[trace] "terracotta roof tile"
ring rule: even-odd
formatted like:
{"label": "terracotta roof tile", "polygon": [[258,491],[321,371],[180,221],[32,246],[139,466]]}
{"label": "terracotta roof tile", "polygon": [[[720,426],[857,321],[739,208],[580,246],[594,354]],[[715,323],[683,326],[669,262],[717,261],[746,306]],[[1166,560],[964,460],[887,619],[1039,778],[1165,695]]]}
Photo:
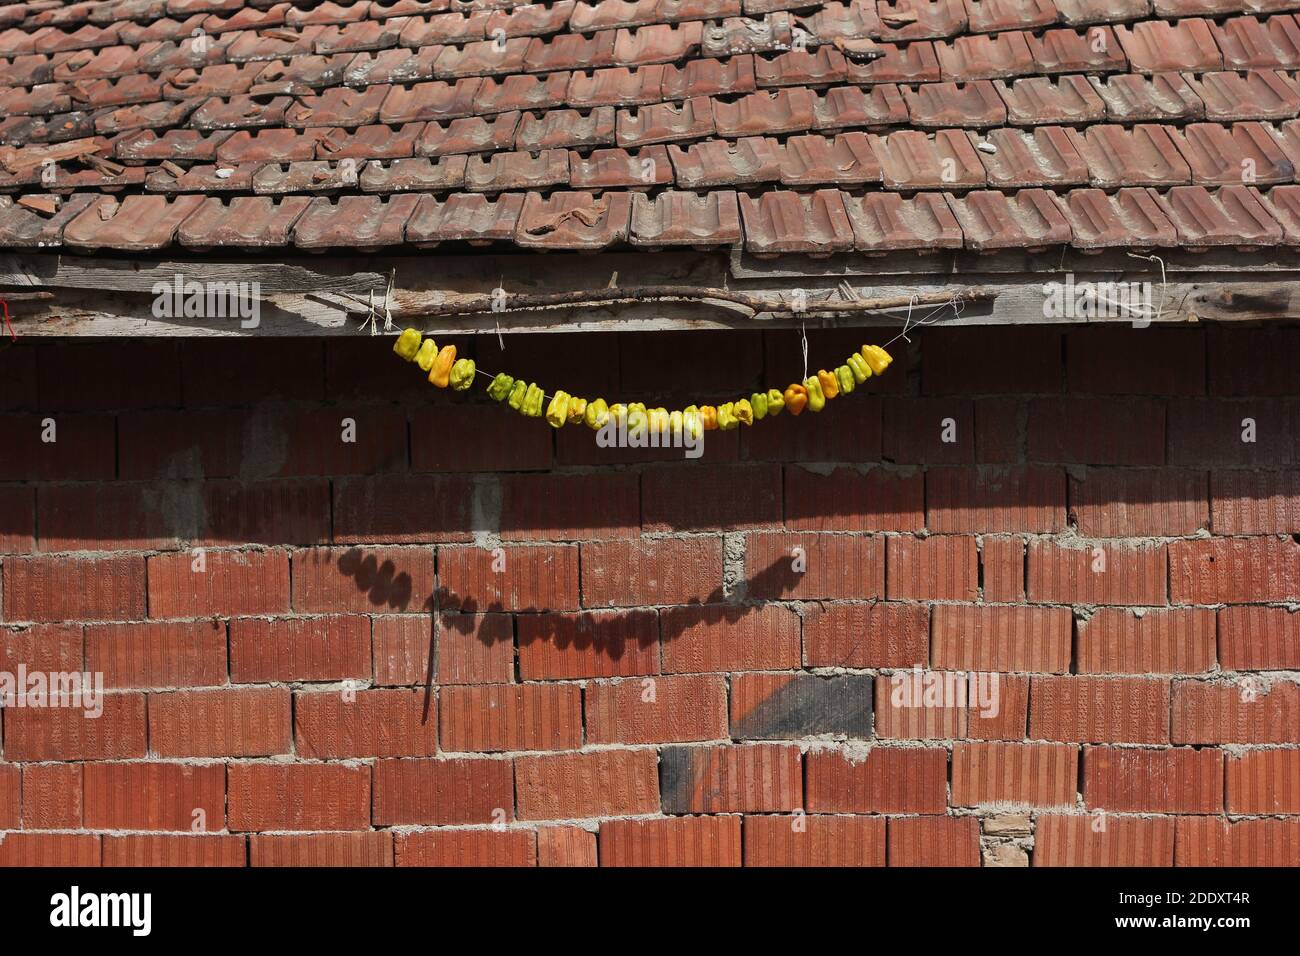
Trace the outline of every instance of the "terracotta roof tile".
{"label": "terracotta roof tile", "polygon": [[812,52],[796,50],[773,55],[758,55],[754,60],[756,82],[759,87],[801,86],[822,86],[841,83],[845,80],[847,72],[847,62],[841,53],[829,46],[822,45]]}
{"label": "terracotta roof tile", "polygon": [[873,128],[907,123],[908,109],[898,86],[891,84],[880,84],[864,88],[849,86],[832,88],[817,96],[813,104],[814,128],[821,130],[832,130],[862,127]]}
{"label": "terracotta roof tile", "polygon": [[45,216],[26,208],[9,196],[0,196],[0,246],[16,248],[52,248],[61,245],[65,226],[98,199],[93,193],[73,194],[58,202],[58,207],[52,216]]}
{"label": "terracotta roof tile", "polygon": [[423,157],[393,160],[389,162],[373,161],[366,163],[360,174],[360,186],[363,191],[380,193],[403,192],[443,192],[462,187],[465,183],[468,160],[465,155],[449,155],[433,160]]}
{"label": "terracotta roof tile", "polygon": [[152,103],[124,106],[97,114],[95,118],[95,132],[101,135],[111,135],[146,129],[163,129],[183,123],[197,105],[197,101],[177,102],[161,101]]}
{"label": "terracotta roof tile", "polygon": [[689,22],[678,25],[658,24],[632,29],[617,30],[613,54],[615,64],[631,66],[674,62],[695,54],[700,46],[703,28],[700,22]]}
{"label": "terracotta roof tile", "polygon": [[1259,197],[1266,211],[1277,220],[1283,231],[1283,238],[1290,245],[1300,245],[1300,186],[1295,185],[1275,186],[1262,192]]}
{"label": "terracotta roof tile", "polygon": [[[552,108],[563,104],[571,78],[571,73],[561,72],[545,76],[525,75],[514,75],[503,78],[490,77],[482,80],[477,94],[473,99],[472,113],[483,115],[521,110],[536,110]],[[478,83],[478,80],[463,80],[459,83]]]}
{"label": "terracotta roof tile", "polygon": [[519,152],[499,152],[486,155],[476,154],[469,156],[465,174],[465,188],[472,192],[522,191],[532,189],[546,189],[553,186],[567,184],[569,180],[569,155],[564,149],[549,149],[539,153]]}
{"label": "terracotta roof tile", "polygon": [[394,128],[384,125],[371,125],[349,130],[335,130],[327,133],[316,143],[316,158],[338,160],[349,158],[358,160],[369,159],[392,159],[414,156],[416,145],[426,133],[426,123],[410,123]]}
{"label": "terracotta roof tile", "polygon": [[475,98],[484,82],[481,78],[468,78],[452,82],[440,81],[417,83],[410,86],[393,86],[381,106],[379,118],[380,122],[391,125],[419,121],[444,121],[475,114]]}
{"label": "terracotta roof tile", "polygon": [[617,120],[617,141],[620,146],[630,147],[702,138],[714,133],[713,101],[706,97],[696,97],[679,104],[665,103],[641,107],[634,110],[619,110]]}
{"label": "terracotta roof tile", "polygon": [[[246,64],[251,70],[260,67],[256,82],[248,92],[278,92],[299,93],[305,90],[321,89],[349,82],[349,67],[369,55],[335,54],[327,56],[308,54],[286,61],[257,62]],[[407,82],[417,77],[402,77],[400,81]],[[377,76],[373,82],[387,82]]]}
{"label": "terracotta roof tile", "polygon": [[912,125],[923,128],[973,127],[980,128],[1007,123],[1007,108],[991,81],[978,80],[967,83],[933,83],[901,88]]}
{"label": "terracotta roof tile", "polygon": [[945,196],[961,227],[966,248],[978,251],[1008,248],[1039,248],[1070,243],[1071,228],[1051,192],[1040,189],[1023,189],[1011,197],[1000,191],[972,191],[960,197],[950,193]]}
{"label": "terracotta roof tile", "polygon": [[201,130],[232,129],[247,129],[285,126],[287,110],[295,103],[289,96],[276,96],[268,98],[257,98],[246,95],[239,95],[226,99],[210,98],[195,110],[191,122],[193,126]]}
{"label": "terracotta roof tile", "polygon": [[864,65],[849,63],[846,68],[849,80],[856,83],[889,83],[912,84],[939,81],[942,76],[934,42],[924,41],[899,45],[883,44],[880,48],[885,52],[882,57]]}
{"label": "terracotta roof tile", "polygon": [[493,40],[476,41],[461,46],[445,45],[433,64],[437,78],[450,79],[467,76],[482,76],[517,73],[524,69],[525,59],[531,42],[529,38],[522,37],[506,40],[503,44]]}
{"label": "terracotta roof tile", "polygon": [[723,140],[711,140],[682,147],[674,145],[667,147],[678,187],[689,190],[724,186],[745,186],[778,181],[781,177],[782,152],[775,140],[759,137],[746,137],[731,142]]}
{"label": "terracotta roof tile", "polygon": [[[160,94],[175,100],[216,97],[249,93],[258,75],[267,69],[267,63],[252,63],[238,64],[230,63],[213,65],[198,69],[186,68],[170,74],[165,85],[150,77],[150,83],[157,86]],[[95,84],[84,84],[88,95],[97,103],[105,104],[105,98],[100,91],[106,92],[114,87],[109,81],[101,81]],[[125,83],[128,78],[122,78],[118,83]]]}
{"label": "terracotta roof tile", "polygon": [[406,240],[421,247],[428,247],[449,241],[465,241],[475,245],[508,241],[513,238],[524,199],[524,194],[510,193],[492,197],[480,194],[455,193],[443,201],[429,195],[419,196],[419,203],[406,228]]}
{"label": "terracotta roof tile", "polygon": [[1300,114],[1300,85],[1281,71],[1269,70],[1251,70],[1246,72],[1211,72],[1198,77],[1189,74],[1185,79],[1188,85],[1204,105],[1204,118],[1211,121],[1228,121],[1254,119],[1263,120],[1293,119]]}
{"label": "terracotta roof tile", "polygon": [[1172,22],[1157,20],[1145,21],[1129,26],[1118,26],[1114,28],[1133,71],[1147,73],[1186,70],[1197,72],[1223,69],[1223,56],[1215,41],[1210,22],[1199,17]]}
{"label": "terracotta roof tile", "polygon": [[922,39],[944,38],[956,35],[968,30],[968,17],[963,0],[882,0],[876,3],[879,25],[878,38],[898,42]]}
{"label": "terracotta roof tile", "polygon": [[180,226],[177,233],[177,240],[181,245],[201,250],[213,248],[254,248],[283,246],[289,242],[293,225],[312,201],[306,196],[291,196],[278,200],[263,196],[242,196],[227,200],[209,196]]}
{"label": "terracotta roof tile", "polygon": [[254,162],[237,165],[219,164],[200,164],[191,166],[178,177],[163,167],[148,173],[145,183],[146,190],[150,192],[169,193],[230,193],[253,192],[253,177],[263,164]]}
{"label": "terracotta roof tile", "polygon": [[1153,197],[1176,227],[1180,242],[1190,247],[1225,246],[1245,247],[1278,244],[1282,237],[1281,227],[1262,205],[1255,190],[1241,185],[1224,186],[1212,192],[1199,185],[1175,187],[1164,194],[1154,193]]}
{"label": "terracotta roof tile", "polygon": [[950,208],[940,193],[934,192],[919,193],[906,199],[895,193],[871,192],[861,196],[843,195],[852,228],[855,249],[869,254],[900,250],[928,250],[962,247],[963,239],[962,232]]}
{"label": "terracotta roof tile", "polygon": [[1169,130],[1173,140],[1191,168],[1193,184],[1206,185],[1258,184],[1267,185],[1294,182],[1296,169],[1279,142],[1264,125],[1257,122],[1244,122],[1228,126],[1210,123],[1192,124],[1182,130]]}
{"label": "terracotta roof tile", "polygon": [[370,51],[390,48],[397,45],[403,28],[409,21],[404,21],[400,18],[380,21],[370,20],[322,27],[315,38],[313,49],[316,53],[326,55],[334,53]]}
{"label": "terracotta roof tile", "polygon": [[1106,105],[1084,76],[1068,75],[1055,78],[1043,77],[1026,77],[1007,82],[996,80],[994,86],[1006,105],[1008,123],[1019,126],[1060,123],[1079,124],[1100,121],[1106,117]]}
{"label": "terracotta roof tile", "polygon": [[944,130],[932,134],[901,129],[885,136],[871,135],[871,145],[882,166],[884,182],[888,187],[905,190],[920,189],[950,189],[956,187],[971,188],[984,186],[987,181],[986,172],[973,143],[964,131]]}
{"label": "terracotta roof tile", "polygon": [[572,74],[564,99],[571,105],[582,109],[599,106],[633,106],[660,102],[662,97],[662,87],[665,69],[661,63],[633,69],[625,67],[606,68],[588,72],[579,71]]}
{"label": "terracotta roof tile", "polygon": [[301,128],[327,126],[353,128],[375,124],[378,120],[381,107],[391,88],[385,84],[358,90],[339,87],[326,90],[316,96],[301,96],[297,104],[288,109],[285,120],[288,126]]}
{"label": "terracotta roof tile", "polygon": [[959,81],[1013,77],[1034,72],[1036,67],[1024,32],[1015,31],[999,34],[983,34],[957,37],[950,42],[937,40],[935,47],[943,79]]}
{"label": "terracotta roof tile", "polygon": [[853,186],[880,182],[882,177],[880,164],[872,151],[867,134],[859,132],[837,134],[833,139],[819,135],[796,136],[788,138],[781,152],[780,181],[787,186],[809,186],[830,185]]}
{"label": "terracotta roof tile", "polygon": [[548,39],[533,38],[530,42],[525,59],[525,69],[530,72],[585,70],[621,65],[614,54],[617,31],[603,31],[588,35],[567,34]]}
{"label": "terracotta roof tile", "polygon": [[1266,22],[1254,17],[1234,17],[1213,26],[1215,41],[1223,52],[1224,66],[1229,69],[1294,68],[1300,67],[1300,23],[1293,15],[1269,17]]}
{"label": "terracotta roof tile", "polygon": [[111,197],[102,197],[82,211],[64,228],[64,244],[91,249],[114,249],[138,252],[156,251],[170,245],[180,224],[204,202],[204,197],[197,195],[182,195],[173,198],[155,195],[129,195],[119,202]]}
{"label": "terracotta roof tile", "polygon": [[333,192],[356,187],[359,179],[358,166],[355,160],[343,160],[337,163],[315,160],[311,161],[284,163],[269,163],[262,166],[253,174],[252,186],[254,193],[270,195],[313,192]]}
{"label": "terracotta roof tile", "polygon": [[370,10],[370,3],[365,0],[355,3],[337,3],[332,0],[326,0],[317,6],[307,9],[291,8],[286,15],[286,23],[292,27],[323,24],[339,24],[357,21],[368,17]]}
{"label": "terracotta roof tile", "polygon": [[347,195],[336,198],[314,197],[293,228],[294,245],[306,249],[326,249],[334,247],[347,247],[367,251],[403,242],[406,223],[411,216],[420,197],[412,194],[401,194],[390,198],[370,195]]}
{"label": "terracotta roof tile", "polygon": [[738,196],[744,225],[746,248],[756,255],[762,256],[786,253],[802,253],[819,257],[851,249],[854,241],[853,231],[841,193],[833,189],[822,189],[809,194],[786,191],[769,191],[756,198],[744,195]]}
{"label": "terracotta roof tile", "polygon": [[1138,19],[1149,15],[1151,11],[1151,0],[1054,0],[1063,22],[1072,26],[1083,26],[1101,23],[1117,23]]}
{"label": "terracotta roof tile", "polygon": [[[349,86],[359,87],[374,84],[397,84],[406,85],[435,78],[435,64],[443,48],[434,46],[414,50],[399,48],[354,54],[339,54],[317,58],[328,63],[327,69],[332,72],[335,68],[334,64],[342,62],[342,82]],[[312,86],[318,85],[308,76],[303,81]],[[306,58],[295,58],[294,65]]]}
{"label": "terracotta roof tile", "polygon": [[[849,0],[849,2],[827,2],[811,14],[799,16],[799,23],[818,41],[828,43],[837,38],[855,39],[877,37],[882,28],[874,0]],[[804,4],[792,5],[790,9],[800,9]]]}
{"label": "terracotta roof tile", "polygon": [[669,190],[661,193],[652,200],[642,193],[633,195],[630,241],[632,245],[645,247],[684,246],[701,247],[734,244],[742,238],[736,193],[729,191],[715,191],[704,194]]}
{"label": "terracotta roof tile", "polygon": [[1058,22],[1059,13],[1051,0],[964,0],[968,16],[969,28],[972,33],[999,33],[1010,30],[1039,28]]}
{"label": "terracotta roof tile", "polygon": [[1103,78],[1091,77],[1090,82],[1105,104],[1106,118],[1118,122],[1185,121],[1202,118],[1205,106],[1184,77],[1176,73],[1157,73],[1148,76],[1133,74],[1116,75]]}
{"label": "terracotta roof tile", "polygon": [[571,109],[552,110],[541,114],[525,113],[516,134],[515,149],[533,151],[551,148],[588,147],[615,144],[615,110],[611,105],[586,111]]}
{"label": "terracotta roof tile", "polygon": [[399,42],[404,46],[413,47],[459,43],[484,39],[487,35],[487,24],[492,12],[487,10],[475,10],[468,12],[439,12],[433,15],[412,16],[407,19],[398,21],[403,26]]}
{"label": "terracotta roof tile", "polygon": [[575,9],[574,0],[559,0],[548,5],[532,3],[509,9],[497,9],[490,14],[485,27],[485,35],[491,37],[499,34],[508,38],[520,37],[541,36],[557,33],[565,29]]}
{"label": "terracotta roof tile", "polygon": [[1124,71],[1127,67],[1127,59],[1112,29],[1108,26],[1094,26],[1080,30],[1069,28],[1046,30],[1040,38],[1028,33],[1026,37],[1036,70],[1044,74],[1087,72],[1091,73]]}
{"label": "terracotta roof tile", "polygon": [[636,150],[612,149],[595,149],[585,158],[574,152],[570,153],[570,185],[576,189],[591,190],[622,188],[634,190],[642,190],[673,183],[673,172],[665,145],[655,145]]}
{"label": "terracotta roof tile", "polygon": [[546,249],[595,251],[627,239],[630,225],[631,197],[629,193],[607,193],[599,197],[589,192],[561,192],[544,197],[535,191],[526,195],[515,231],[515,243],[525,247]]}
{"label": "terracotta roof tile", "polygon": [[718,135],[728,138],[804,131],[814,127],[816,96],[811,90],[796,88],[758,92],[737,98],[734,102],[714,101],[714,115]]}
{"label": "terracotta roof tile", "polygon": [[1118,188],[1122,186],[1166,186],[1189,183],[1192,171],[1165,127],[1152,124],[1139,124],[1131,129],[1115,125],[1101,125],[1090,127],[1085,131],[1082,151],[1089,168],[1091,185],[1103,188]]}
{"label": "terracotta roof tile", "polygon": [[737,17],[724,18],[720,24],[712,23],[705,25],[701,39],[701,50],[704,55],[712,57],[721,57],[743,54],[778,51],[789,49],[793,41],[793,24],[789,13],[779,12],[764,15],[761,19],[749,19]]}
{"label": "terracotta roof tile", "polygon": [[244,130],[236,132],[217,145],[216,159],[223,164],[236,164],[254,162],[308,160],[314,158],[317,144],[327,132],[323,129],[294,130],[290,129],[267,129],[254,131]]}
{"label": "terracotta roof tile", "polygon": [[218,131],[206,134],[196,130],[170,130],[160,134],[155,131],[147,130],[121,136],[114,140],[113,155],[117,160],[127,163],[154,163],[166,160],[177,162],[193,161],[198,162],[215,160],[217,148],[234,134],[229,131]]}
{"label": "terracotta roof tile", "polygon": [[[977,147],[979,157],[987,172],[989,185],[1000,188],[1047,186],[1057,187],[1088,184],[1089,169],[1081,153],[1083,141],[1079,133],[1068,127],[1040,126],[1028,131],[1004,128],[990,130],[986,139],[982,140],[974,133],[968,134]],[[987,146],[992,146],[995,151],[988,153]]]}
{"label": "terracotta roof tile", "polygon": [[514,144],[517,130],[522,114],[516,111],[496,114],[490,117],[468,117],[453,120],[447,123],[430,122],[426,124],[416,143],[416,152],[422,155],[435,156],[459,153],[474,153],[510,149]]}
{"label": "terracotta roof tile", "polygon": [[1072,229],[1072,245],[1085,250],[1115,247],[1167,247],[1177,244],[1177,234],[1173,224],[1161,210],[1149,189],[1124,188],[1111,195],[1099,189],[1073,189],[1060,197],[1060,205]]}
{"label": "terracotta roof tile", "polygon": [[665,100],[683,100],[698,96],[731,96],[753,92],[757,88],[753,56],[743,55],[723,59],[715,58],[690,60],[686,65],[669,64],[664,66],[661,93]]}

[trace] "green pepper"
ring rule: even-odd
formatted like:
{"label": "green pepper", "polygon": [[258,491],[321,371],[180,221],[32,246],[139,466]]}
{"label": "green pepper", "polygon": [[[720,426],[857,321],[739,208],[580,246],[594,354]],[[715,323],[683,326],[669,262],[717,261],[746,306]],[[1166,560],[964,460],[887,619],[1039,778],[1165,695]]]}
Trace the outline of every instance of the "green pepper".
{"label": "green pepper", "polygon": [[854,353],[847,358],[847,364],[857,384],[865,382],[867,378],[871,377],[872,373],[870,368],[860,353]]}
{"label": "green pepper", "polygon": [[856,386],[856,384],[853,374],[847,365],[841,365],[834,370],[838,383],[839,389],[842,394],[847,394],[853,391]]}
{"label": "green pepper", "polygon": [[739,421],[734,413],[734,403],[728,403],[717,407],[717,424],[719,430],[729,430],[738,427]]}
{"label": "green pepper", "polygon": [[526,390],[520,411],[527,417],[541,417],[543,411],[544,391],[535,383],[529,383]]}
{"label": "green pepper", "polygon": [[489,385],[487,390],[488,396],[497,401],[501,401],[508,397],[515,383],[515,381],[513,377],[504,373],[500,373],[495,376],[493,380]]}
{"label": "green pepper", "polygon": [[761,392],[756,392],[751,395],[750,404],[753,410],[753,416],[754,420],[761,420],[767,415],[768,407],[768,399],[766,394]]}
{"label": "green pepper", "polygon": [[512,387],[508,399],[508,406],[517,411],[522,411],[524,401],[528,388],[528,384],[522,380],[517,380]]}
{"label": "green pepper", "polygon": [[472,359],[463,358],[457,360],[452,367],[450,375],[450,384],[453,389],[459,391],[465,391],[472,387],[476,370],[476,362]]}
{"label": "green pepper", "polygon": [[568,409],[570,397],[567,393],[558,389],[554,394],[547,408],[546,419],[554,428],[561,428],[568,418]]}
{"label": "green pepper", "polygon": [[805,379],[804,386],[807,392],[808,408],[814,412],[819,412],[824,408],[826,400],[822,385],[817,375]]}
{"label": "green pepper", "polygon": [[610,417],[608,405],[603,398],[599,398],[588,403],[584,415],[584,422],[589,428],[598,429],[606,425]]}
{"label": "green pepper", "polygon": [[394,345],[394,352],[407,361],[413,361],[421,347],[422,334],[416,329],[408,328],[401,332]]}
{"label": "green pepper", "polygon": [[783,394],[779,389],[773,388],[768,390],[767,395],[767,400],[768,414],[774,416],[779,415],[785,406],[785,402]]}

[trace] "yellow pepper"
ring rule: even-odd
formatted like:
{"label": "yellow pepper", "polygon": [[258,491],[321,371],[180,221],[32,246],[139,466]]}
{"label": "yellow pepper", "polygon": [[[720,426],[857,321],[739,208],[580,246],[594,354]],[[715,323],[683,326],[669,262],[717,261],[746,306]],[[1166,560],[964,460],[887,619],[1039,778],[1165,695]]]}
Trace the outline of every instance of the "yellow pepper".
{"label": "yellow pepper", "polygon": [[782,393],[779,389],[773,388],[768,390],[767,395],[767,404],[768,414],[774,416],[779,415],[785,406],[785,401]]}
{"label": "yellow pepper", "polygon": [[437,354],[437,347],[434,338],[428,338],[421,343],[414,359],[419,368],[426,373],[430,371]]}
{"label": "yellow pepper", "polygon": [[835,375],[838,382],[840,392],[844,394],[850,393],[856,388],[856,383],[852,373],[847,365],[841,365],[835,369]]}
{"label": "yellow pepper", "polygon": [[430,371],[428,380],[437,387],[444,388],[449,386],[451,369],[456,360],[456,345],[446,345],[439,351]]}
{"label": "yellow pepper", "polygon": [[514,378],[504,373],[498,373],[486,389],[489,397],[497,401],[501,401],[509,397],[511,391],[515,384]]}
{"label": "yellow pepper", "polygon": [[583,422],[588,403],[585,398],[575,398],[571,397],[569,401],[568,410],[568,422]]}
{"label": "yellow pepper", "polygon": [[520,411],[527,417],[541,417],[543,409],[544,391],[535,383],[529,383],[526,390]]}
{"label": "yellow pepper", "polygon": [[749,401],[752,408],[754,420],[761,420],[766,417],[768,402],[766,393],[761,392],[757,392],[752,394]]}
{"label": "yellow pepper", "polygon": [[668,411],[662,407],[658,407],[648,411],[649,426],[652,432],[663,433],[668,430],[670,423],[670,417]]}
{"label": "yellow pepper", "polygon": [[803,411],[809,400],[808,390],[802,385],[792,383],[785,391],[783,396],[785,405],[794,416],[798,416]]}
{"label": "yellow pepper", "polygon": [[685,434],[685,417],[682,411],[673,410],[669,415],[668,430],[669,434],[674,435]]}
{"label": "yellow pepper", "polygon": [[864,345],[861,349],[862,356],[874,374],[879,375],[892,363],[892,358],[883,348],[873,345]]}
{"label": "yellow pepper", "polygon": [[629,434],[643,434],[648,426],[648,415],[642,403],[629,403],[627,414],[627,427]]}
{"label": "yellow pepper", "polygon": [[742,398],[734,403],[733,409],[733,413],[735,417],[739,422],[748,426],[753,424],[755,417],[754,411],[750,401]]}
{"label": "yellow pepper", "polygon": [[422,334],[416,329],[408,328],[401,332],[394,345],[394,352],[407,361],[413,361],[421,346]]}
{"label": "yellow pepper", "polygon": [[627,428],[629,409],[627,405],[622,403],[615,403],[609,407],[609,418],[617,428]]}
{"label": "yellow pepper", "polygon": [[465,391],[472,387],[476,371],[476,365],[473,359],[462,358],[457,360],[452,367],[450,375],[450,384],[453,389],[459,391]]}
{"label": "yellow pepper", "polygon": [[546,413],[546,419],[553,428],[561,428],[568,418],[570,396],[562,390],[556,390],[548,406]]}
{"label": "yellow pepper", "polygon": [[823,369],[816,372],[816,379],[821,388],[824,399],[832,399],[839,395],[839,388],[837,379],[834,374]]}
{"label": "yellow pepper", "polygon": [[718,429],[725,431],[738,427],[739,423],[734,414],[733,409],[733,403],[728,403],[717,406],[717,421]]}
{"label": "yellow pepper", "polygon": [[508,397],[508,406],[517,411],[521,411],[528,387],[527,383],[521,379],[514,382]]}
{"label": "yellow pepper", "polygon": [[714,406],[704,405],[699,408],[702,421],[703,430],[718,430],[718,426],[717,410]]}
{"label": "yellow pepper", "polygon": [[610,416],[608,405],[603,398],[599,398],[587,404],[584,416],[584,421],[586,425],[594,430],[603,427],[608,423]]}
{"label": "yellow pepper", "polygon": [[808,408],[814,412],[819,412],[825,407],[826,399],[820,380],[816,375],[805,380],[804,385],[807,391],[808,403]]}
{"label": "yellow pepper", "polygon": [[872,374],[870,367],[869,367],[860,353],[854,353],[847,358],[847,364],[856,382],[860,384],[866,381]]}
{"label": "yellow pepper", "polygon": [[700,409],[693,405],[687,408],[683,413],[683,429],[684,433],[698,439],[702,437],[704,429],[703,417]]}

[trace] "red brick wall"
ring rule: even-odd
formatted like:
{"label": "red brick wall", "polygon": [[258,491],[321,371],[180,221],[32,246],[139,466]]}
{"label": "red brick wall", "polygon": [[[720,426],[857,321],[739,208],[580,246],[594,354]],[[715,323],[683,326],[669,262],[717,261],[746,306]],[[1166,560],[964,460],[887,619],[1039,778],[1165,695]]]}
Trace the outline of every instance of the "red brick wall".
{"label": "red brick wall", "polygon": [[[1300,616],[1287,608],[1300,601],[1300,330],[926,330],[886,376],[822,413],[710,436],[703,462],[596,449],[586,429],[552,430],[475,400],[436,393],[389,351],[389,339],[19,345],[0,352],[0,669],[101,671],[109,690],[99,719],[71,709],[5,708],[0,776],[0,862],[11,864],[540,863],[1184,864],[1300,863]],[[797,335],[761,333],[549,336],[477,342],[480,363],[605,398],[720,397],[790,380],[800,369]],[[997,714],[951,700],[915,709],[895,707],[891,675],[914,667],[999,674]],[[831,363],[860,341],[858,333],[810,333],[812,362]],[[344,418],[356,421],[356,443],[340,441]],[[43,420],[54,420],[57,442],[41,442]],[[943,419],[956,424],[956,442],[940,441]],[[1254,419],[1257,441],[1241,441],[1244,418]]]}

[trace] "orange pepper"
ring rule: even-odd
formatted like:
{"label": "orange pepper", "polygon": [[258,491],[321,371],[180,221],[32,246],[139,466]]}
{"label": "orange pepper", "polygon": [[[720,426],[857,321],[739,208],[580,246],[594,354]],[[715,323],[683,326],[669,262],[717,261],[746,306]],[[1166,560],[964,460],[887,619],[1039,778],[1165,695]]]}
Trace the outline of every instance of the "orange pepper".
{"label": "orange pepper", "polygon": [[447,345],[440,350],[434,361],[428,378],[429,382],[440,388],[445,388],[449,386],[451,370],[456,360],[456,345]]}
{"label": "orange pepper", "polygon": [[699,408],[700,417],[702,421],[704,430],[718,430],[717,409],[713,406],[704,405]]}
{"label": "orange pepper", "polygon": [[807,389],[803,386],[798,384],[791,384],[784,393],[785,408],[793,415],[799,415],[804,409],[808,401]]}
{"label": "orange pepper", "polygon": [[822,387],[823,393],[826,399],[831,399],[836,397],[840,391],[837,377],[834,373],[823,370],[817,371],[817,377]]}

